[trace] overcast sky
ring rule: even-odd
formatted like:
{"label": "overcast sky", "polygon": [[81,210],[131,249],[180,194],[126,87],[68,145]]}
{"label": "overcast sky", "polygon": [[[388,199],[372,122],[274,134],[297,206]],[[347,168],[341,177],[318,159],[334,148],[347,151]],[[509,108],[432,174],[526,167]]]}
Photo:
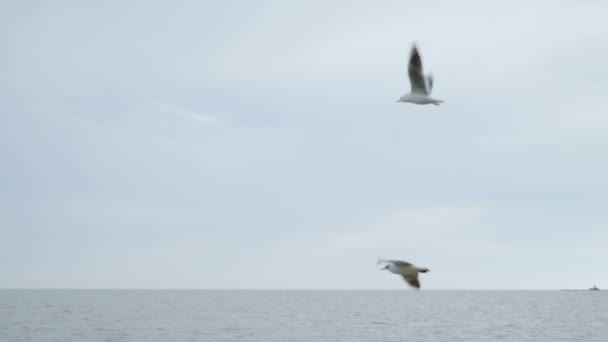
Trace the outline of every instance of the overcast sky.
{"label": "overcast sky", "polygon": [[[601,1],[510,1],[241,1],[0,1],[0,287],[91,288],[310,288],[403,289],[404,281],[374,265],[378,258],[399,258],[432,269],[421,280],[424,289],[543,289],[608,287],[608,66],[608,3]],[[435,75],[434,97],[447,101],[439,107],[395,103],[409,88],[406,61],[412,41],[418,42],[425,68]]]}

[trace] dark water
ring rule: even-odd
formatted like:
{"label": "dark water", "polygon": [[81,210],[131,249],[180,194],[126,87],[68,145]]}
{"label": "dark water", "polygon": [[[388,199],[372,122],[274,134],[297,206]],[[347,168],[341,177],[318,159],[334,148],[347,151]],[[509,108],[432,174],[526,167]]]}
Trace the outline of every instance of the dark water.
{"label": "dark water", "polygon": [[608,291],[426,291],[258,291],[156,290],[0,290],[0,341],[261,341],[528,341],[608,341]]}

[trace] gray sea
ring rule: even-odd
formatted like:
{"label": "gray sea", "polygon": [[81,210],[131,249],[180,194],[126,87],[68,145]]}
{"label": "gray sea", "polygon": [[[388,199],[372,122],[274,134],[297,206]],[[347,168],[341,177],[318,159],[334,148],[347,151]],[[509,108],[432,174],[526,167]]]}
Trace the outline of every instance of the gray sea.
{"label": "gray sea", "polygon": [[236,341],[283,342],[290,341],[555,341],[608,341],[608,291],[393,291],[342,291],[220,290],[0,290],[0,342],[29,341],[207,341],[211,342]]}

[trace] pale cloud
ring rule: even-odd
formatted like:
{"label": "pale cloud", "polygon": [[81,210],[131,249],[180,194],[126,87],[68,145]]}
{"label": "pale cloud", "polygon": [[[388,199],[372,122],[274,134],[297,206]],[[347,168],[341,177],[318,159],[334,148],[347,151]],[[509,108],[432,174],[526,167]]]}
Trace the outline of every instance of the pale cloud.
{"label": "pale cloud", "polygon": [[164,114],[173,115],[177,117],[187,118],[204,125],[212,125],[217,126],[222,125],[229,124],[231,119],[232,115],[228,113],[211,113],[196,111],[191,109],[181,108],[174,105],[163,103],[152,103],[152,106],[157,108],[157,110]]}

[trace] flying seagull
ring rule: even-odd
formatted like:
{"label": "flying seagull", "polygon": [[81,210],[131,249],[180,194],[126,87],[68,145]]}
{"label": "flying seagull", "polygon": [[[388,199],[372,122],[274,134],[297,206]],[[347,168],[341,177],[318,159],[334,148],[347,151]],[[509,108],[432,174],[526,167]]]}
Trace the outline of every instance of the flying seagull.
{"label": "flying seagull", "polygon": [[413,44],[410,54],[408,73],[411,85],[411,89],[410,93],[401,96],[397,102],[408,102],[421,105],[430,104],[438,105],[445,101],[432,98],[430,95],[433,87],[433,78],[431,74],[425,75],[424,76],[422,62],[416,44]]}
{"label": "flying seagull", "polygon": [[380,259],[376,264],[387,264],[380,270],[387,270],[392,273],[401,275],[406,282],[411,286],[417,289],[421,288],[418,278],[418,272],[425,273],[430,271],[426,268],[417,267],[407,262],[399,260],[388,260]]}

